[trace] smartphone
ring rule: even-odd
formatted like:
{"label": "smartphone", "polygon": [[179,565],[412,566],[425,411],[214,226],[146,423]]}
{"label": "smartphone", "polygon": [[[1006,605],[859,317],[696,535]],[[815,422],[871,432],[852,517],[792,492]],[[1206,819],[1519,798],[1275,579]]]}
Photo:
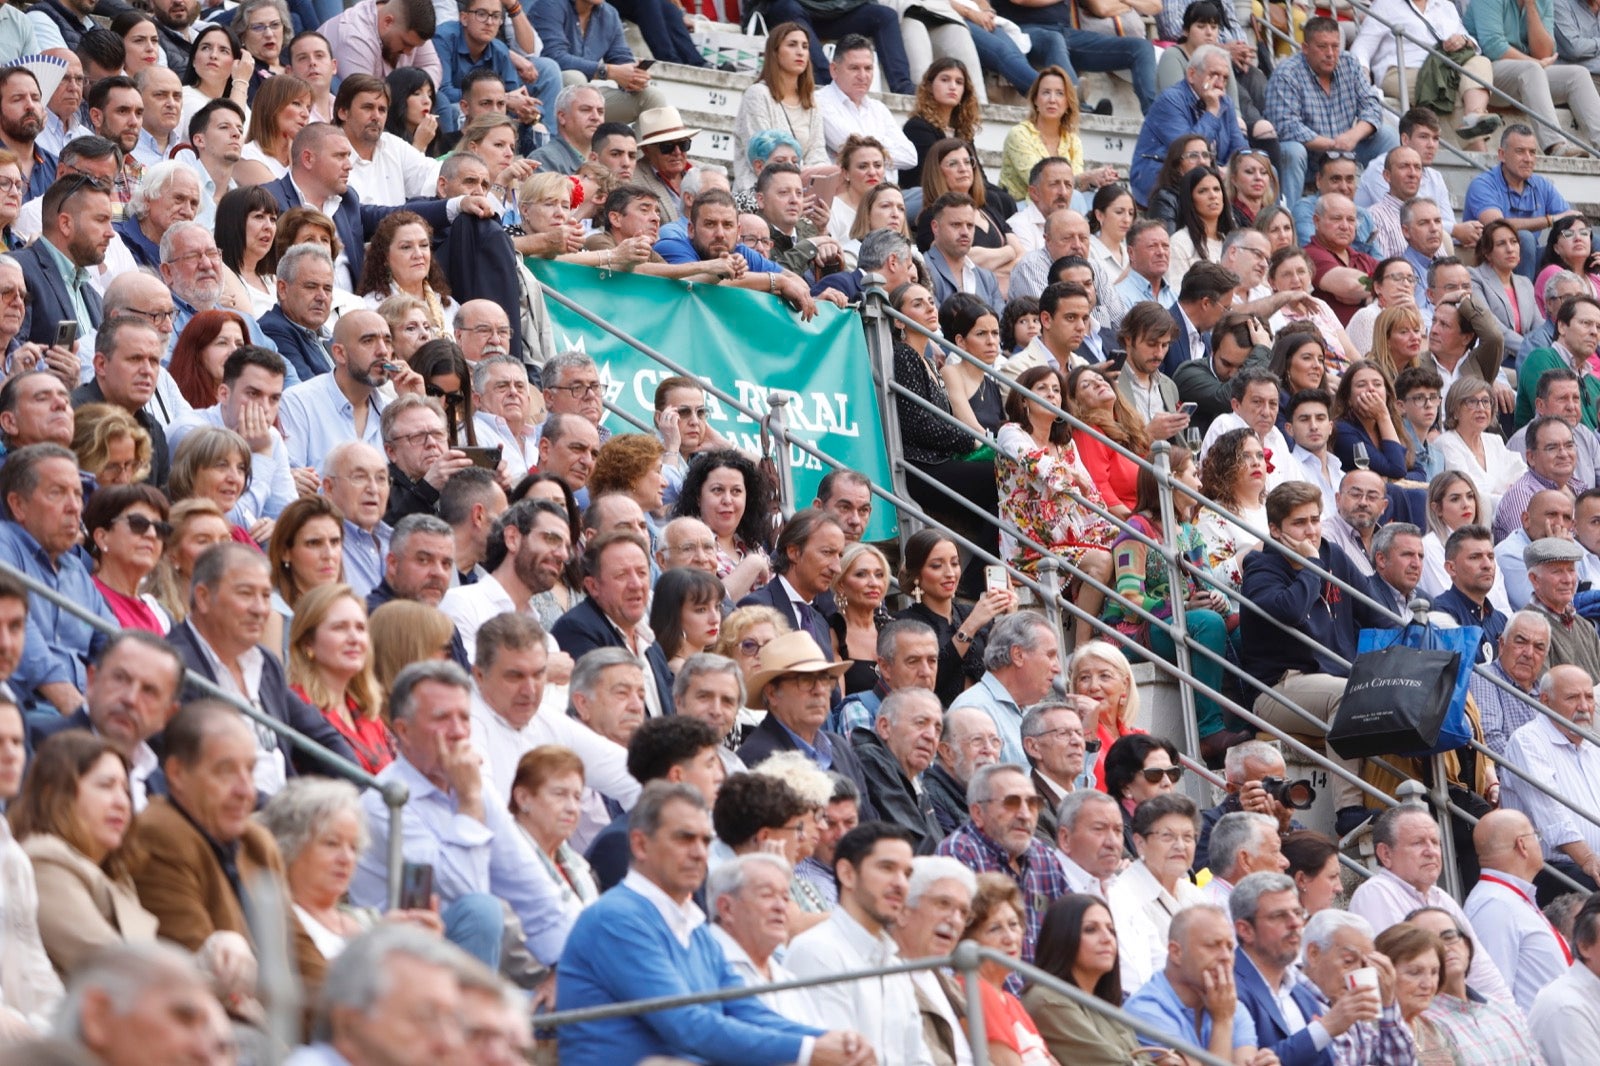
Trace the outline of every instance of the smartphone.
{"label": "smartphone", "polygon": [[473,465],[489,470],[495,470],[501,461],[502,447],[497,445],[492,447],[474,447],[464,446],[457,449],[462,452],[472,461]]}
{"label": "smartphone", "polygon": [[405,862],[402,867],[401,885],[399,907],[405,910],[431,909],[434,890],[434,868],[432,864]]}
{"label": "smartphone", "polygon": [[1002,565],[987,565],[985,569],[986,591],[1004,590],[1009,588],[1009,578],[1006,568]]}
{"label": "smartphone", "polygon": [[1191,418],[1197,413],[1197,404],[1193,402],[1184,402],[1179,405],[1179,412]]}
{"label": "smartphone", "polygon": [[54,346],[59,348],[70,349],[77,339],[78,333],[78,322],[70,320],[65,320],[57,323],[56,328]]}
{"label": "smartphone", "polygon": [[657,61],[653,59],[645,59],[636,61],[637,68],[641,70],[649,70]]}
{"label": "smartphone", "polygon": [[1120,371],[1126,361],[1127,353],[1125,349],[1113,349],[1110,353],[1105,361],[1104,365],[1107,370],[1114,371]]}
{"label": "smartphone", "polygon": [[838,191],[841,181],[841,175],[835,174],[826,176],[811,175],[806,184],[806,188],[817,196],[820,202],[831,203]]}

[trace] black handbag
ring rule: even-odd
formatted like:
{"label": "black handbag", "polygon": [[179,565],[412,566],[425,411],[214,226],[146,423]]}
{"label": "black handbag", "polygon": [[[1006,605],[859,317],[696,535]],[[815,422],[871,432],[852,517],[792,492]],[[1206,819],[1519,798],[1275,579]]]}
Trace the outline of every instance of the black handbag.
{"label": "black handbag", "polygon": [[1399,643],[1377,650],[1361,653],[1353,660],[1346,688],[1328,729],[1327,744],[1341,757],[1351,759],[1426,750],[1435,747],[1450,707],[1460,662],[1459,652],[1412,648]]}

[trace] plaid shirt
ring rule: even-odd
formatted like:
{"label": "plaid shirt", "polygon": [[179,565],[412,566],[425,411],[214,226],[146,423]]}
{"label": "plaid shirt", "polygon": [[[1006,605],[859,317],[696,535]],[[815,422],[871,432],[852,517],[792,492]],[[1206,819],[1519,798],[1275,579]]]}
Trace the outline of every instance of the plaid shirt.
{"label": "plaid shirt", "polygon": [[[1359,1022],[1332,1040],[1329,1049],[1333,1066],[1416,1066],[1416,1049],[1414,1039],[1396,1003],[1383,1009],[1378,1023]],[[1309,990],[1324,1014],[1332,1004],[1318,987],[1302,975],[1300,979],[1302,988]]]}
{"label": "plaid shirt", "polygon": [[1375,130],[1383,124],[1379,103],[1354,56],[1346,52],[1340,55],[1332,80],[1332,92],[1326,92],[1300,53],[1278,63],[1267,84],[1265,118],[1272,123],[1280,140],[1304,143],[1318,137],[1335,137],[1353,128],[1357,121],[1367,121]]}
{"label": "plaid shirt", "polygon": [[1498,1066],[1545,1066],[1545,1062],[1521,1013],[1514,1005],[1494,1002],[1475,1003],[1440,992],[1422,1016],[1436,1025],[1454,1045],[1458,1062],[1494,1063]]}
{"label": "plaid shirt", "polygon": [[[1538,717],[1538,712],[1490,682],[1474,674],[1468,678],[1469,692],[1479,709],[1485,745],[1498,754],[1503,755],[1511,736],[1517,729]],[[1489,672],[1518,688],[1497,660],[1486,667]],[[1537,698],[1538,687],[1536,682],[1529,694]]]}
{"label": "plaid shirt", "polygon": [[969,820],[938,844],[937,854],[955,858],[976,873],[1004,872],[1017,883],[1025,904],[1025,937],[1022,952],[1023,961],[1032,962],[1036,940],[1045,910],[1054,900],[1071,891],[1065,872],[1052,849],[1036,837],[1032,839],[1027,850],[1013,863],[1008,854]]}

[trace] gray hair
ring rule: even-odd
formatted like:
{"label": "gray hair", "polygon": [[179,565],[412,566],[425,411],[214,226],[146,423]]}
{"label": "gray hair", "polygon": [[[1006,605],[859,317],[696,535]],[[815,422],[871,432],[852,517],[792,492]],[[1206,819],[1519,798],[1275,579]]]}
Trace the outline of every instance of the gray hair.
{"label": "gray hair", "polygon": [[1335,936],[1343,929],[1353,929],[1369,940],[1374,936],[1373,927],[1367,919],[1347,911],[1329,907],[1320,911],[1310,917],[1302,931],[1302,945],[1316,945],[1322,951],[1330,950]]}
{"label": "gray hair", "polygon": [[236,10],[236,17],[240,28],[237,35],[242,38],[244,30],[248,25],[249,12],[265,7],[272,7],[278,12],[283,22],[282,37],[285,42],[285,53],[287,40],[294,35],[292,19],[284,0],[242,0]]}
{"label": "gray hair", "polygon": [[453,537],[453,531],[449,524],[434,515],[423,513],[416,513],[404,516],[395,526],[390,540],[389,555],[398,556],[402,554],[409,539],[416,534]]}
{"label": "gray hair", "polygon": [[[1225,260],[1230,252],[1240,247],[1254,235],[1266,239],[1264,234],[1252,227],[1247,226],[1235,229],[1224,239],[1222,249],[1222,256]],[[1216,47],[1214,46],[1202,46],[1206,47]]]}
{"label": "gray hair", "polygon": [[1200,917],[1207,914],[1220,918],[1226,923],[1232,924],[1225,907],[1210,903],[1198,903],[1182,908],[1173,917],[1169,928],[1168,943],[1183,943],[1190,926]]}
{"label": "gray hair", "polygon": [[1045,732],[1045,719],[1051,714],[1058,711],[1068,711],[1080,717],[1080,722],[1082,716],[1074,700],[1057,697],[1050,697],[1028,707],[1024,713],[1019,728],[1021,738],[1026,739],[1038,736]]}
{"label": "gray hair", "polygon": [[1228,52],[1217,45],[1208,44],[1198,47],[1190,57],[1186,65],[1186,71],[1192,71],[1200,68],[1210,59],[1217,57],[1229,62],[1231,71],[1231,60]]}
{"label": "gray hair", "polygon": [[317,1015],[314,1036],[322,1041],[332,1038],[331,1017],[336,1010],[347,1009],[366,1015],[387,992],[394,978],[391,960],[398,956],[455,974],[461,971],[461,951],[449,942],[413,926],[394,923],[381,923],[350,941],[329,965],[322,988],[317,998]]}
{"label": "gray hair", "polygon": [[1414,536],[1420,540],[1423,534],[1421,529],[1414,524],[1403,522],[1390,522],[1379,527],[1373,537],[1371,552],[1374,557],[1379,554],[1389,554],[1393,548],[1394,541],[1400,536]]}
{"label": "gray hair", "polygon": [[1237,868],[1239,857],[1242,853],[1253,850],[1260,832],[1277,833],[1279,824],[1272,817],[1259,813],[1238,811],[1224,815],[1215,825],[1210,836],[1207,863],[1214,876],[1225,877]]}
{"label": "gray hair", "polygon": [[891,661],[897,656],[899,640],[903,636],[930,636],[936,639],[937,635],[930,625],[915,619],[895,619],[883,625],[878,631],[876,654],[880,660]]}
{"label": "gray hair", "polygon": [[950,856],[929,855],[915,857],[907,892],[905,906],[909,908],[917,905],[924,894],[936,883],[946,880],[954,880],[961,884],[970,896],[976,894],[976,876],[973,871],[958,860]]}
{"label": "gray hair", "polygon": [[696,787],[686,782],[671,782],[658,778],[645,784],[637,801],[628,814],[628,828],[630,832],[641,832],[650,838],[659,830],[665,806],[672,802],[685,802],[698,811],[708,811],[705,799]]}
{"label": "gray hair", "polygon": [[1246,921],[1254,923],[1259,909],[1260,898],[1267,894],[1283,892],[1297,892],[1295,881],[1284,873],[1273,871],[1258,871],[1243,878],[1235,885],[1228,899],[1228,905],[1232,918],[1236,921]]}
{"label": "gray hair", "polygon": [[264,569],[270,569],[270,562],[259,550],[244,544],[230,540],[217,543],[205,549],[196,560],[191,578],[191,598],[195,589],[202,588],[214,591],[228,572],[236,565],[246,565]]}
{"label": "gray hair", "polygon": [[1588,293],[1587,283],[1584,278],[1575,272],[1563,269],[1550,277],[1546,284],[1546,303],[1555,297],[1552,290],[1559,288],[1576,288],[1582,293]]}
{"label": "gray hair", "polygon": [[879,228],[869,232],[862,239],[858,255],[858,267],[864,271],[879,271],[891,256],[897,256],[903,261],[909,261],[913,253],[913,243],[902,234],[889,228]]}
{"label": "gray hair", "polygon": [[142,943],[120,941],[95,953],[73,973],[55,1021],[54,1034],[68,1039],[81,1040],[84,1002],[92,991],[101,993],[109,999],[113,1013],[120,1016],[131,1014],[146,991],[164,984],[183,983],[203,986],[206,982],[189,954],[158,940]]}
{"label": "gray hair", "polygon": [[[936,693],[926,688],[913,687],[898,689],[888,694],[880,704],[878,718],[892,724],[897,720],[901,713],[910,710],[914,703],[931,703],[936,710],[942,711],[942,706]],[[943,715],[941,712],[940,717],[941,736],[943,725]]]}
{"label": "gray hair", "polygon": [[1055,640],[1053,628],[1044,616],[1031,610],[1020,610],[1013,613],[1002,616],[993,623],[984,656],[983,664],[986,670],[1002,669],[1011,665],[1013,650],[1035,651],[1043,639]]}
{"label": "gray hair", "polygon": [[291,285],[298,279],[302,262],[308,259],[315,259],[327,265],[332,270],[334,263],[333,258],[322,244],[302,243],[290,247],[281,257],[277,265],[276,274],[278,278]]}
{"label": "gray hair", "polygon": [[1402,205],[1400,213],[1400,221],[1403,227],[1412,224],[1416,208],[1424,205],[1438,207],[1437,203],[1431,198],[1424,196],[1416,196],[1407,201]]}
{"label": "gray hair", "polygon": [[582,655],[573,667],[569,682],[569,697],[581,694],[586,698],[593,698],[598,688],[603,672],[616,666],[630,666],[643,672],[638,660],[632,653],[623,648],[603,647],[594,649]]}
{"label": "gray hair", "polygon": [[686,659],[674,677],[672,694],[675,704],[686,696],[689,684],[702,675],[719,673],[728,674],[736,680],[738,688],[738,704],[743,707],[746,696],[743,674],[739,664],[730,658],[709,652],[699,652]]}
{"label": "gray hair", "polygon": [[711,164],[702,166],[698,165],[690,169],[684,176],[680,184],[680,193],[691,198],[698,197],[704,186],[704,179],[713,173],[726,177],[728,173],[726,168],[719,165]]}
{"label": "gray hair", "polygon": [[[159,245],[160,263],[165,264],[170,263],[177,239],[192,230],[202,233],[215,244],[214,237],[211,230],[196,221],[180,221],[170,225],[162,237]],[[174,163],[173,165],[186,168],[186,164]]]}
{"label": "gray hair", "polygon": [[1013,763],[995,763],[976,769],[968,785],[966,797],[969,806],[987,802],[990,798],[990,782],[992,778],[1003,773],[1014,773],[1027,778],[1029,773],[1028,769]]}
{"label": "gray hair", "polygon": [[[576,99],[581,92],[587,91],[600,95],[598,90],[586,82],[566,85],[559,91],[552,109],[557,113],[570,113]],[[463,8],[469,5],[463,3]]]}
{"label": "gray hair", "polygon": [[356,817],[358,828],[357,849],[364,852],[370,843],[366,820],[358,790],[347,781],[313,776],[296,776],[272,797],[258,815],[259,820],[273,834],[286,865],[291,864],[336,814],[349,813]]}
{"label": "gray hair", "polygon": [[128,205],[128,213],[141,220],[147,217],[151,203],[161,200],[172,183],[178,177],[185,174],[194,179],[198,190],[199,183],[194,171],[187,163],[169,160],[158,163],[146,169],[139,183],[132,192]]}
{"label": "gray hair", "polygon": [[1057,811],[1058,832],[1063,829],[1069,832],[1076,828],[1077,821],[1084,808],[1094,804],[1108,804],[1116,806],[1118,802],[1108,794],[1089,788],[1073,790],[1062,799]]}
{"label": "gray hair", "polygon": [[1277,746],[1270,742],[1259,740],[1249,740],[1228,749],[1225,755],[1224,764],[1225,777],[1228,782],[1243,782],[1246,763],[1254,761],[1259,763],[1273,761],[1283,764],[1284,758]]}
{"label": "gray hair", "polygon": [[514,366],[527,381],[527,372],[526,365],[519,359],[508,355],[496,355],[482,360],[473,367],[472,374],[472,387],[475,393],[482,393],[488,384],[491,370],[494,366]]}
{"label": "gray hair", "polygon": [[1432,822],[1432,814],[1428,807],[1420,803],[1413,802],[1399,804],[1383,811],[1374,822],[1372,833],[1374,846],[1381,845],[1393,847],[1397,843],[1399,822],[1406,817],[1416,815],[1427,819]]}
{"label": "gray hair", "polygon": [[717,911],[717,903],[721,898],[740,893],[744,887],[753,866],[762,865],[770,866],[782,872],[786,885],[793,874],[790,864],[780,856],[768,852],[756,851],[737,856],[714,867],[707,878],[705,892],[707,909],[714,921]]}
{"label": "gray hair", "polygon": [[1515,612],[1507,622],[1504,632],[1503,637],[1509,635],[1514,628],[1532,628],[1541,630],[1548,636],[1551,631],[1550,623],[1544,615],[1529,609],[1524,609]]}
{"label": "gray hair", "polygon": [[589,355],[580,351],[568,351],[552,355],[541,366],[541,379],[545,387],[549,388],[560,384],[564,372],[569,369],[586,369],[598,371],[597,365]]}
{"label": "gray hair", "polygon": [[416,688],[424,682],[434,682],[472,693],[472,681],[461,667],[453,662],[428,660],[409,664],[400,671],[393,683],[389,704],[391,721],[409,721],[416,708]]}

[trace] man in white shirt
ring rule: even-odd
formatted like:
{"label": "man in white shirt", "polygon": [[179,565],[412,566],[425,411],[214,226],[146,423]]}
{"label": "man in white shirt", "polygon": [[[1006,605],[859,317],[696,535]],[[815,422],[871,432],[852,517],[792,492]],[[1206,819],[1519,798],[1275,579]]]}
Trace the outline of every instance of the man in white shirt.
{"label": "man in white shirt", "polygon": [[1206,860],[1212,876],[1205,888],[1207,901],[1226,908],[1234,886],[1250,874],[1258,872],[1282,872],[1288,869],[1288,861],[1282,854],[1279,822],[1270,815],[1247,811],[1238,811],[1223,815],[1212,828]]}
{"label": "man in white shirt", "polygon": [[1123,818],[1118,802],[1106,793],[1085,789],[1069,793],[1059,806],[1056,840],[1059,858],[1072,891],[1106,899],[1123,857]]}
{"label": "man in white shirt", "polygon": [[[705,897],[714,923],[711,932],[732,969],[751,987],[794,980],[796,975],[774,957],[774,952],[788,942],[788,903],[792,870],[784,857],[768,852],[758,851],[739,855],[714,867],[706,881]],[[821,1027],[824,1018],[811,997],[811,989],[794,989],[786,991],[761,993],[757,997],[763,1004],[793,1021]]]}
{"label": "man in white shirt", "polygon": [[539,440],[542,423],[534,403],[526,366],[522,361],[501,353],[472,364],[473,403],[479,436],[484,444],[500,444],[506,474],[513,484],[538,465]]}
{"label": "man in white shirt", "polygon": [[1057,211],[1072,209],[1086,215],[1089,209],[1088,201],[1076,191],[1074,174],[1071,162],[1063,157],[1051,156],[1036,162],[1030,171],[1027,189],[1027,203],[1007,220],[1012,232],[1024,243],[1024,255],[1044,245],[1046,218]]}
{"label": "man in white shirt", "polygon": [[[905,905],[892,933],[903,958],[914,959],[948,955],[960,940],[976,889],[976,875],[957,860],[946,856],[920,856],[914,859]],[[924,1039],[931,1049],[942,1053],[939,1060],[952,1062],[957,1066],[971,1066],[971,1050],[953,1003],[964,1003],[964,994],[959,985],[938,970],[919,970],[911,974],[922,1018]]]}
{"label": "man in white shirt", "polygon": [[1266,482],[1268,491],[1288,481],[1300,480],[1300,473],[1289,444],[1277,426],[1279,399],[1278,377],[1264,366],[1247,365],[1234,374],[1229,383],[1231,411],[1214,419],[1207,431],[1200,454],[1202,460],[1219,435],[1234,429],[1247,428],[1253,430],[1265,449],[1267,470]]}
{"label": "man in white shirt", "polygon": [[383,80],[368,74],[348,74],[341,83],[335,102],[335,120],[349,139],[353,151],[348,183],[358,194],[362,203],[388,206],[404,204],[409,199],[432,196],[437,186],[440,163],[427,157],[410,143],[385,130],[388,112],[393,103]]}
{"label": "man in white shirt", "polygon": [[1466,930],[1473,941],[1472,961],[1467,976],[1468,984],[1484,996],[1510,1004],[1513,994],[1474,930],[1472,924],[1455,900],[1436,884],[1443,865],[1439,831],[1428,809],[1420,804],[1405,804],[1385,810],[1374,823],[1373,833],[1380,870],[1356,889],[1349,900],[1349,911],[1366,919],[1379,932],[1405,920],[1406,916],[1420,907],[1434,907],[1446,911]]}
{"label": "man in white shirt", "polygon": [[[168,158],[168,152],[188,133],[177,129],[183,111],[182,88],[178,74],[168,67],[155,65],[144,68],[134,79],[144,104],[142,127],[133,155],[142,166],[152,166]],[[242,109],[229,99],[225,105],[239,113],[242,120]]]}
{"label": "man in white shirt", "polygon": [[470,656],[474,655],[477,630],[493,616],[509,611],[531,615],[529,603],[534,595],[550,590],[559,579],[572,549],[569,524],[563,510],[548,501],[526,500],[509,507],[497,520],[489,535],[489,555],[498,562],[494,569],[475,583],[450,589],[438,606],[454,622]]}
{"label": "man in white shirt", "polygon": [[232,172],[240,159],[247,120],[243,109],[230,99],[222,98],[203,106],[191,122],[193,133],[188,137],[196,155],[192,163],[201,187],[200,206],[195,219],[206,225],[214,224],[216,207],[221,198],[238,185]]}
{"label": "man in white shirt", "polygon": [[[799,977],[815,977],[896,964],[900,959],[897,946],[889,932],[903,915],[912,869],[913,852],[908,831],[887,822],[868,822],[847,833],[835,847],[835,869],[840,883],[839,904],[827,920],[792,940],[786,962]],[[817,987],[814,995],[824,1018],[867,1035],[881,1066],[931,1066],[932,1060],[924,1041],[915,985],[909,973]]]}
{"label": "man in white shirt", "polygon": [[1568,946],[1538,907],[1533,880],[1541,870],[1543,861],[1538,832],[1522,812],[1502,809],[1489,812],[1474,828],[1473,840],[1482,868],[1480,878],[1465,900],[1464,910],[1496,965],[1511,986],[1518,1006],[1528,1012],[1542,989],[1562,974],[1573,960]]}
{"label": "man in white shirt", "polygon": [[242,435],[251,448],[251,479],[229,517],[231,521],[246,526],[261,518],[273,518],[298,497],[289,462],[286,444],[275,426],[287,366],[282,357],[268,349],[245,344],[225,358],[217,405],[188,412],[167,429],[168,440],[174,454],[184,438],[195,428],[219,425]]}
{"label": "man in white shirt", "polygon": [[875,56],[871,39],[857,34],[849,34],[837,42],[830,66],[832,83],[817,90],[816,99],[824,121],[825,141],[828,154],[835,157],[850,135],[875,138],[883,145],[893,168],[901,170],[911,169],[917,165],[917,151],[902,130],[901,124],[880,101],[868,95],[875,73]]}
{"label": "man in white shirt", "polygon": [[1586,900],[1573,921],[1573,939],[1578,961],[1541,992],[1528,1016],[1528,1023],[1548,1066],[1586,1066],[1594,1060],[1596,1046],[1600,1041],[1600,894]]}
{"label": "man in white shirt", "polygon": [[1326,392],[1306,390],[1291,396],[1287,412],[1295,459],[1299,462],[1303,479],[1317,485],[1323,491],[1323,513],[1331,515],[1337,511],[1338,488],[1344,473],[1341,460],[1329,448],[1332,433],[1331,398]]}
{"label": "man in white shirt", "polygon": [[[1600,750],[1577,730],[1593,731],[1595,710],[1593,680],[1583,668],[1571,664],[1551,667],[1541,684],[1540,701],[1573,728],[1541,715],[1515,731],[1506,747],[1506,759],[1580,808],[1591,811],[1600,808]],[[1520,774],[1507,774],[1502,786],[1504,806],[1525,813],[1539,830],[1545,858],[1558,868],[1591,888],[1600,878],[1600,828],[1530,786]]]}

